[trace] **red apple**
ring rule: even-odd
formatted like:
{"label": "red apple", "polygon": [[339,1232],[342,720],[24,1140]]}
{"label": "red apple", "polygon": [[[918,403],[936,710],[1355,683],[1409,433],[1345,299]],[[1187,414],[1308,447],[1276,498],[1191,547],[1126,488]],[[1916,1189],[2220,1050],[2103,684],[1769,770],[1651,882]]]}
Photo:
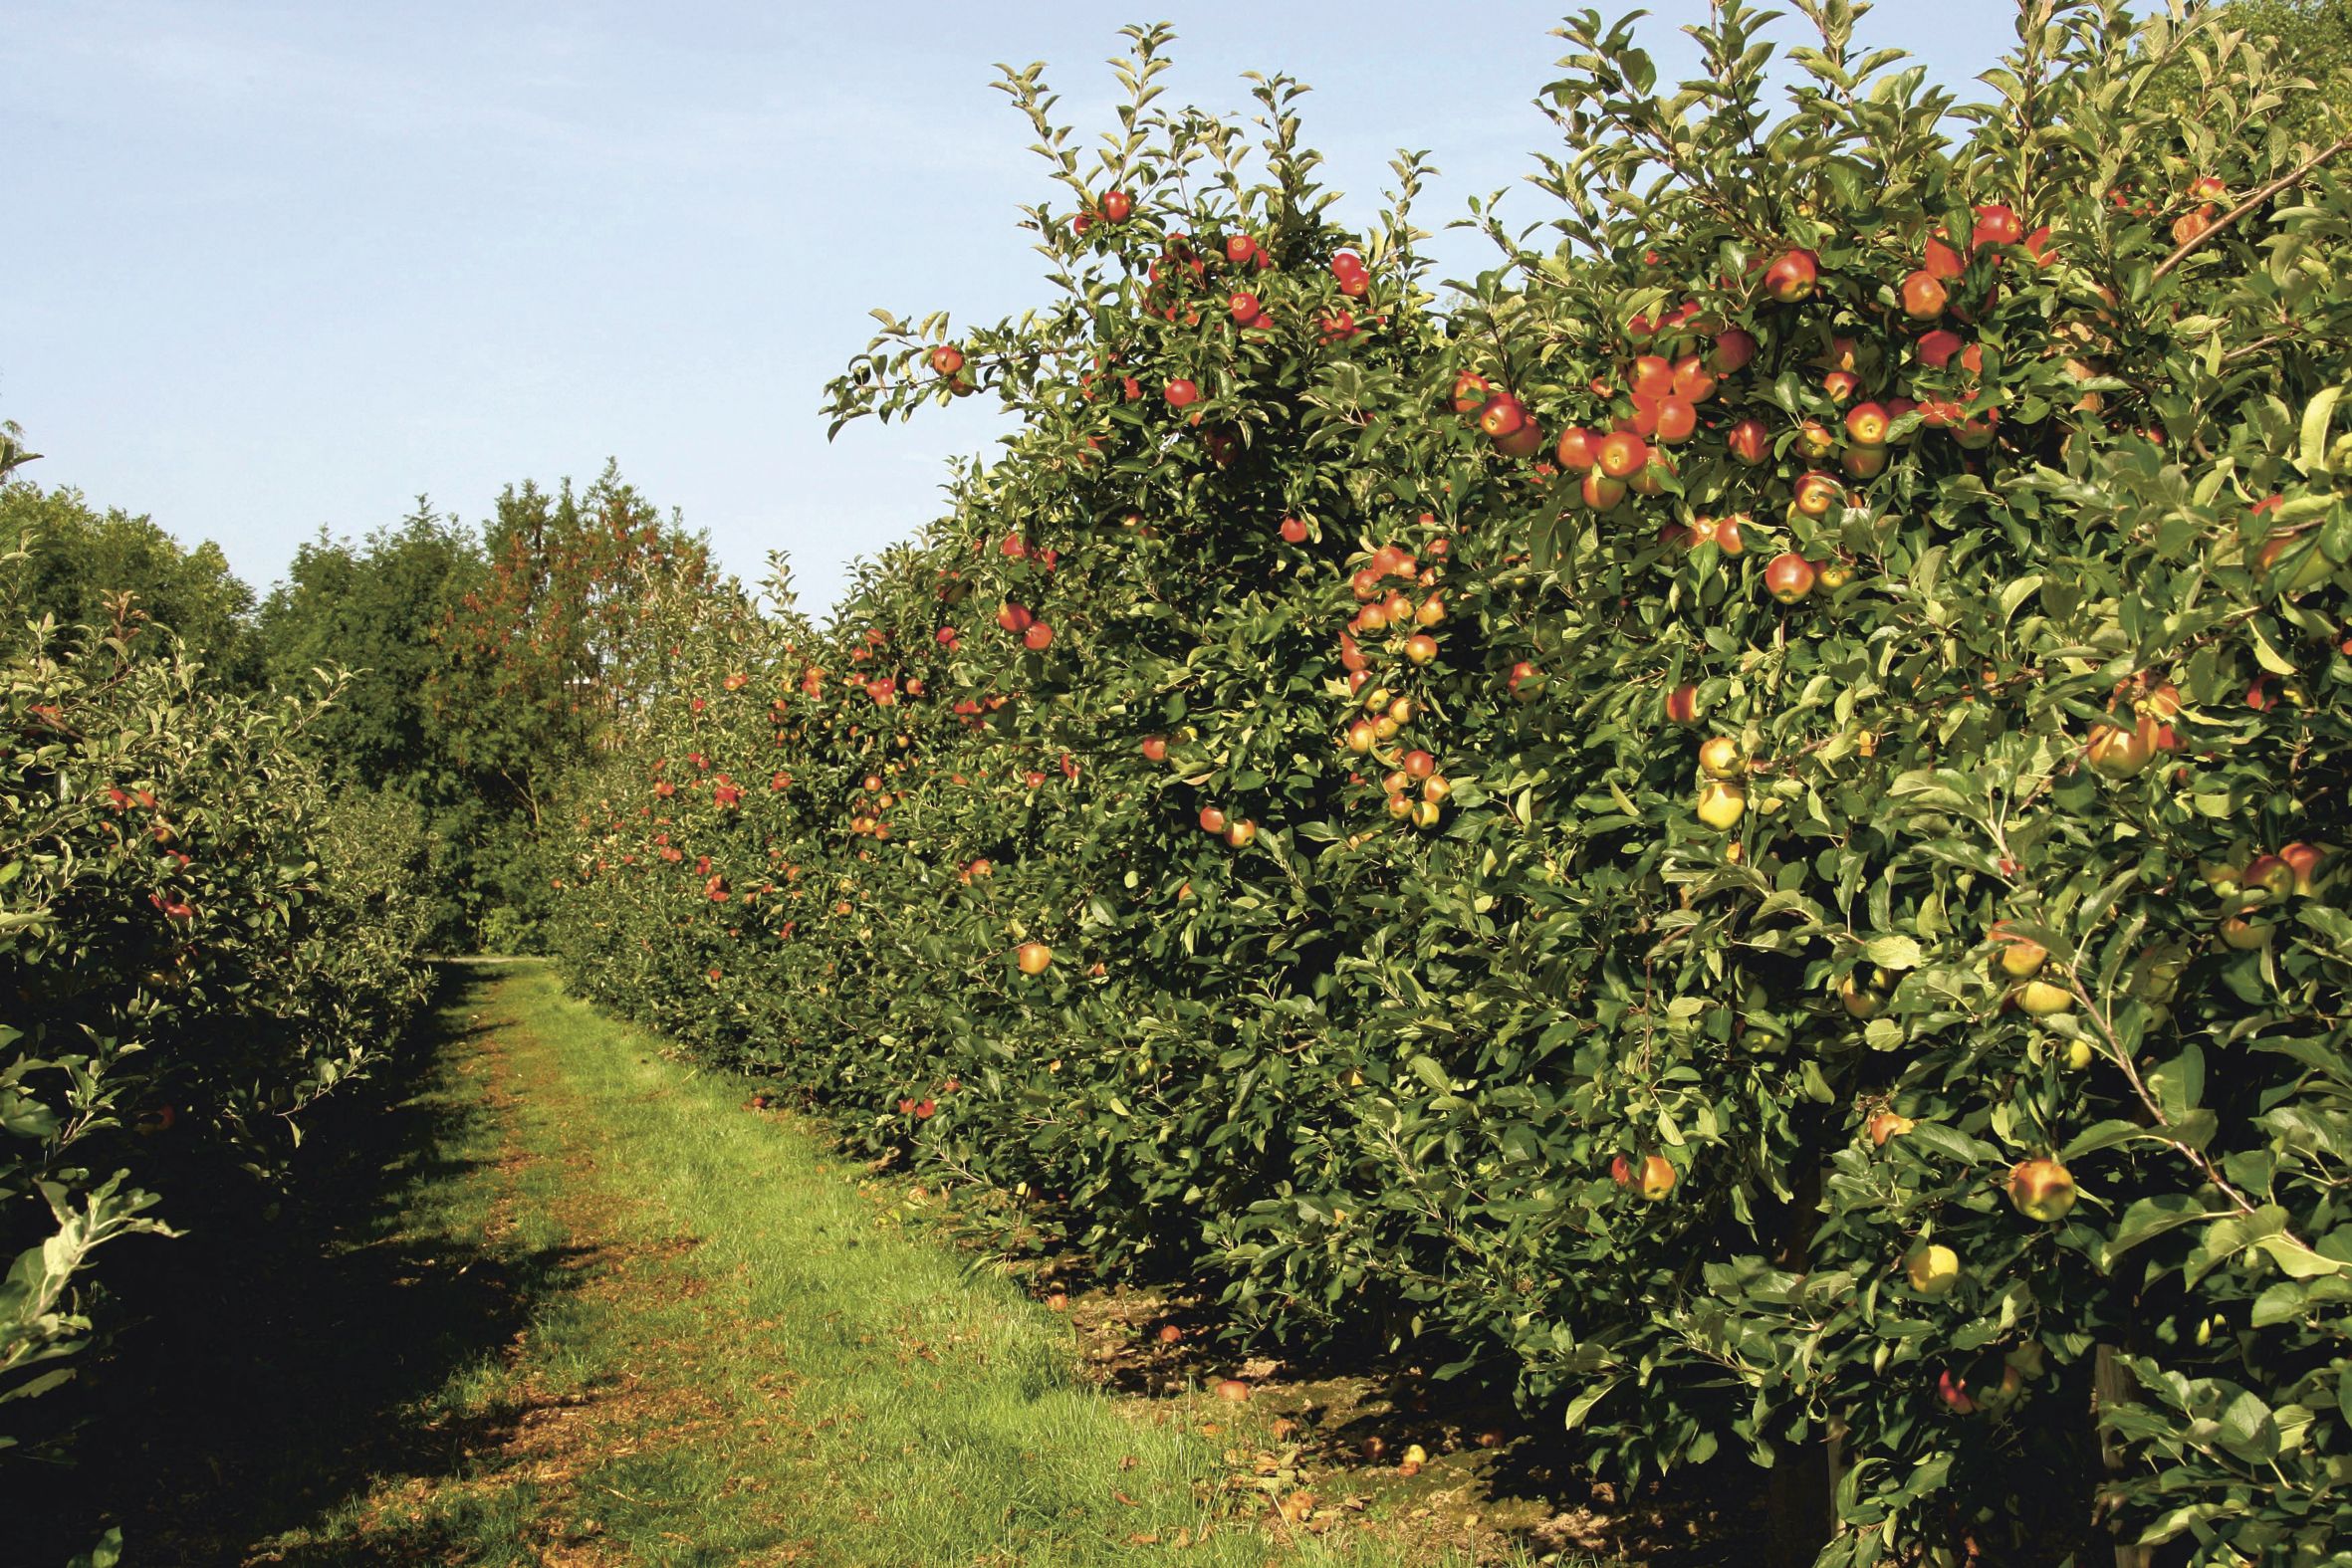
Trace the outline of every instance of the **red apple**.
{"label": "red apple", "polygon": [[1770,439],[1768,430],[1761,421],[1754,418],[1743,418],[1735,423],[1727,433],[1727,445],[1734,456],[1744,463],[1754,467],[1764,462],[1769,458]]}
{"label": "red apple", "polygon": [[1718,389],[1718,379],[1705,358],[1697,354],[1689,354],[1675,362],[1672,393],[1695,406],[1708,402]]}
{"label": "red apple", "polygon": [[2027,980],[2038,974],[2047,962],[2048,952],[2043,945],[2012,930],[2006,921],[1995,923],[1987,935],[1996,946],[1996,961],[2002,974],[2012,979]]}
{"label": "red apple", "polygon": [[1630,431],[1617,431],[1601,440],[1596,457],[1601,476],[1622,481],[1641,471],[1649,462],[1649,448],[1641,437]]}
{"label": "red apple", "polygon": [[1975,223],[1972,234],[1972,247],[2016,245],[2023,237],[2023,227],[2014,209],[2004,204],[1989,204],[1975,207]]}
{"label": "red apple", "polygon": [[2013,1207],[2027,1218],[2046,1223],[2062,1220],[2075,1205],[2077,1194],[2076,1184],[2066,1167],[2052,1159],[2037,1158],[2023,1161],[2012,1168],[2007,1183],[2007,1193]]}
{"label": "red apple", "polygon": [[1884,472],[1889,462],[1889,456],[1885,447],[1856,445],[1848,448],[1840,457],[1840,466],[1849,477],[1859,480],[1869,480]]}
{"label": "red apple", "polygon": [[2250,922],[2239,917],[2233,916],[2223,920],[2217,930],[2225,946],[2236,951],[2256,951],[2268,945],[2273,933],[2273,926]]}
{"label": "red apple", "polygon": [[1580,485],[1580,495],[1585,505],[1595,511],[1609,511],[1622,502],[1629,489],[1626,480],[1610,477],[1597,469],[1587,472]]}
{"label": "red apple", "polygon": [[1795,304],[1810,298],[1815,291],[1818,279],[1818,258],[1813,251],[1798,249],[1783,254],[1767,268],[1764,277],[1764,290],[1771,298],[1782,304]]}
{"label": "red apple", "polygon": [[1747,332],[1734,328],[1715,336],[1711,357],[1712,366],[1719,375],[1730,375],[1743,368],[1753,360],[1758,348],[1757,339]]}
{"label": "red apple", "polygon": [[1805,597],[1812,590],[1817,574],[1813,565],[1800,555],[1790,552],[1779,555],[1767,564],[1764,581],[1768,591],[1782,603],[1793,603]]}
{"label": "red apple", "polygon": [[2267,895],[2269,901],[2274,903],[2284,899],[2296,889],[2296,875],[2294,869],[2281,855],[2264,854],[2254,857],[2245,867],[2239,877],[2240,887],[2248,892],[2259,891]]}
{"label": "red apple", "polygon": [[1900,290],[1901,305],[1906,315],[1916,321],[1935,321],[1944,314],[1948,304],[1948,293],[1943,283],[1932,273],[1923,269],[1915,271],[1905,278]]}
{"label": "red apple", "polygon": [[2136,728],[2125,728],[2109,724],[2102,724],[2094,728],[2086,747],[2086,755],[2091,767],[2112,778],[2131,778],[2145,770],[2154,754],[2149,742]]}
{"label": "red apple", "polygon": [[1669,1196],[1677,1184],[1678,1174],[1673,1165],[1662,1156],[1653,1154],[1645,1159],[1640,1172],[1639,1189],[1641,1195],[1646,1201],[1657,1202]]}
{"label": "red apple", "polygon": [[1524,460],[1534,456],[1544,445],[1543,433],[1533,419],[1529,419],[1511,434],[1495,438],[1493,443],[1496,451],[1502,455],[1517,460]]}
{"label": "red apple", "polygon": [[1479,410],[1478,420],[1481,430],[1491,438],[1499,439],[1516,434],[1529,423],[1526,407],[1517,397],[1507,393],[1496,393]]}
{"label": "red apple", "polygon": [[1676,445],[1688,439],[1696,429],[1696,412],[1690,403],[1679,396],[1669,395],[1659,399],[1656,408],[1656,437],[1663,444]]}
{"label": "red apple", "polygon": [[1966,345],[1959,334],[1946,329],[1939,329],[1923,336],[1918,344],[1919,359],[1933,369],[1945,369],[1951,361]]}
{"label": "red apple", "polygon": [[1811,472],[1801,477],[1796,485],[1793,504],[1797,512],[1809,518],[1820,518],[1844,503],[1844,489],[1835,478],[1825,473]]}

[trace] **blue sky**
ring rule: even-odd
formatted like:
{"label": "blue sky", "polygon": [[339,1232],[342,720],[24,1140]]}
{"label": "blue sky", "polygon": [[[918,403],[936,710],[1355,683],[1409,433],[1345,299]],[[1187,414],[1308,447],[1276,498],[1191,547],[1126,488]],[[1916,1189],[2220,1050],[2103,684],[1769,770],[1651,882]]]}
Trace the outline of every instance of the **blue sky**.
{"label": "blue sky", "polygon": [[[1370,209],[1396,146],[1430,149],[1445,176],[1423,211],[1452,216],[1466,196],[1517,183],[1555,134],[1530,103],[1560,52],[1552,4],[1162,4],[1134,16],[1097,5],[372,4],[9,0],[0,118],[12,236],[0,251],[0,407],[48,457],[28,473],[222,545],[239,572],[264,587],[321,525],[349,534],[399,519],[417,495],[477,520],[506,481],[593,476],[608,455],[655,501],[709,532],[726,566],[756,576],[768,550],[791,553],[805,602],[829,603],[851,559],[908,535],[937,510],[945,457],[986,448],[998,417],[978,400],[889,430],[861,421],[828,446],[818,410],[823,381],[866,342],[873,306],[986,320],[1044,299],[1016,207],[1048,191],[1024,125],[991,83],[996,62],[1049,61],[1065,120],[1104,124],[1119,23],[1165,15],[1179,30],[1169,97],[1226,110],[1246,104],[1242,71],[1285,71],[1313,85],[1305,121],[1349,212]],[[1906,46],[1955,87],[1989,66],[2012,37],[2010,0],[1898,1],[1866,22],[1863,41]],[[1664,0],[1645,26],[1666,77],[1689,61],[1676,28],[1705,5]],[[1531,188],[1514,200],[1526,222],[1545,215]]]}

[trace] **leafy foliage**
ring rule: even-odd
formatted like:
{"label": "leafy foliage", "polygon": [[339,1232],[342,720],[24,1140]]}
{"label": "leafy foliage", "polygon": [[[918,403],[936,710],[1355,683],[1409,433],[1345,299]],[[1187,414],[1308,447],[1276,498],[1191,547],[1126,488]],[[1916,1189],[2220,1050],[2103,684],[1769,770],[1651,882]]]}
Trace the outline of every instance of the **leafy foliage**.
{"label": "leafy foliage", "polygon": [[[2030,4],[1989,104],[1958,105],[1898,55],[1857,56],[1849,5],[1813,0],[1786,112],[1765,107],[1774,58],[1759,12],[1727,2],[1699,29],[1703,77],[1663,90],[1630,25],[1575,16],[1548,105],[1566,139],[1538,181],[1560,204],[1546,250],[1482,211],[1501,263],[1441,305],[1413,248],[1414,159],[1373,233],[1334,230],[1283,78],[1259,83],[1259,131],[1157,103],[1166,35],[1134,30],[1116,127],[1089,160],[1056,124],[1037,70],[1007,76],[1059,191],[1030,211],[1055,301],[993,329],[896,319],[834,388],[835,421],[993,390],[1022,418],[999,460],[958,474],[955,515],[866,569],[834,626],[678,615],[672,659],[605,764],[573,790],[561,942],[575,982],[602,1001],[828,1101],[877,1149],[907,1148],[1090,1249],[1106,1268],[1217,1277],[1246,1332],[1292,1339],[1365,1330],[1457,1370],[1501,1371],[1582,1434],[1597,1463],[1636,1474],[1740,1448],[1764,1464],[1835,1442],[1840,1530],[1823,1563],[2057,1559],[2099,1523],[2213,1562],[2319,1560],[2352,1526],[2339,1490],[2352,1451],[2344,883],[2347,504],[2345,191],[2327,150],[2299,143],[2277,112],[2304,90],[2200,13],[2139,23],[2091,4]],[[2151,83],[2184,68],[2204,83],[2198,118],[2172,114]]]}
{"label": "leafy foliage", "polygon": [[317,717],[306,737],[360,784],[428,796],[447,770],[426,689],[439,670],[438,633],[485,571],[479,543],[453,519],[439,518],[421,497],[416,510],[398,526],[352,541],[323,535],[299,548],[286,575],[260,607],[256,629],[267,652],[269,679],[278,690],[300,689],[322,671],[348,671],[335,706]]}
{"label": "leafy foliage", "polygon": [[[2344,132],[2347,84],[2352,86],[2352,0],[2232,0],[2220,21],[2227,28],[2243,31],[2256,48],[2310,80],[2314,90],[2292,94],[2279,110],[2279,116],[2295,137],[2319,142]],[[2185,112],[2194,94],[2193,73],[2183,72],[2177,81]]]}
{"label": "leafy foliage", "polygon": [[414,808],[384,795],[329,792],[294,743],[320,704],[227,693],[159,631],[124,617],[100,627],[63,630],[46,617],[15,630],[5,652],[0,721],[11,743],[0,757],[0,986],[11,1000],[0,1039],[0,1403],[12,1407],[0,1447],[52,1441],[70,1426],[71,1405],[15,1408],[71,1379],[98,1323],[91,1276],[98,1250],[138,1234],[168,1234],[171,1191],[216,1189],[238,1167],[269,1181],[284,1169],[305,1107],[368,1070],[424,996],[421,825]]}
{"label": "leafy foliage", "polygon": [[8,553],[0,580],[0,600],[11,622],[48,614],[64,624],[105,624],[112,616],[104,596],[128,592],[135,624],[151,621],[175,633],[186,656],[200,660],[233,686],[251,687],[258,679],[256,650],[248,618],[254,602],[251,589],[234,575],[218,546],[208,541],[187,550],[147,517],[93,509],[79,492],[63,487],[46,492],[26,480],[0,482],[0,547]]}
{"label": "leafy foliage", "polygon": [[700,540],[657,513],[610,465],[596,482],[578,494],[568,482],[552,494],[528,483],[507,489],[479,532],[435,513],[424,498],[400,525],[353,540],[323,536],[303,547],[256,619],[269,677],[278,690],[300,689],[323,673],[340,680],[339,697],[296,738],[331,779],[413,801],[423,812],[433,852],[423,885],[434,904],[433,941],[443,949],[529,950],[547,887],[536,840],[542,802],[559,775],[587,759],[617,707],[615,667],[639,657],[634,605],[651,580],[677,572],[707,585],[706,554]]}
{"label": "leafy foliage", "polygon": [[659,516],[610,464],[595,483],[578,495],[567,481],[553,497],[528,483],[505,492],[485,532],[486,575],[465,592],[445,622],[443,663],[427,677],[430,700],[457,764],[497,776],[536,821],[542,791],[562,764],[580,759],[626,699],[626,686],[612,676],[624,667],[658,679],[660,649],[644,642],[639,600],[651,584],[682,572],[688,581],[708,581],[707,552],[701,540]]}

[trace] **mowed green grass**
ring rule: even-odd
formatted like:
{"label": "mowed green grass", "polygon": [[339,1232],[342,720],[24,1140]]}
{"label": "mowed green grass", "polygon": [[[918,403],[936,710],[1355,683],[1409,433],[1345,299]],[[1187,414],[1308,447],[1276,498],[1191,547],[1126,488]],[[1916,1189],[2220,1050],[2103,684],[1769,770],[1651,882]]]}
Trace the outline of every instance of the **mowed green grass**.
{"label": "mowed green grass", "polygon": [[978,1564],[1415,1565],[1454,1561],[1424,1528],[1388,1535],[1349,1516],[1324,1537],[1267,1523],[1267,1499],[1225,1485],[1264,1442],[1252,1416],[1203,1396],[1118,1400],[1079,1383],[1068,1323],[939,1237],[899,1187],[868,1179],[786,1119],[745,1112],[743,1085],[666,1059],[658,1042],[572,1002],[542,965],[478,968],[450,1016],[471,1015],[473,1036],[448,1063],[457,1092],[480,1095],[484,1113],[453,1119],[446,1180],[416,1182],[402,1204],[408,1243],[448,1238],[534,1258],[532,1303],[513,1344],[458,1367],[405,1418],[449,1442],[443,1472],[380,1476],[247,1559],[286,1562]]}

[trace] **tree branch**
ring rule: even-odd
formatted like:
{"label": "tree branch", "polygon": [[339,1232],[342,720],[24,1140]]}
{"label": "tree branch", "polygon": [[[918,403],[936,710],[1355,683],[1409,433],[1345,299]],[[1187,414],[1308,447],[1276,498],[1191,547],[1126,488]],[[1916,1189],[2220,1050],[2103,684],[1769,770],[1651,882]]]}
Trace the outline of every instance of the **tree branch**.
{"label": "tree branch", "polygon": [[2151,282],[2162,279],[2198,248],[2277,193],[2297,183],[2310,172],[2352,146],[2352,135],[2345,135],[2300,166],[2257,190],[2200,233],[2183,242],[2158,265],[2151,276]]}

